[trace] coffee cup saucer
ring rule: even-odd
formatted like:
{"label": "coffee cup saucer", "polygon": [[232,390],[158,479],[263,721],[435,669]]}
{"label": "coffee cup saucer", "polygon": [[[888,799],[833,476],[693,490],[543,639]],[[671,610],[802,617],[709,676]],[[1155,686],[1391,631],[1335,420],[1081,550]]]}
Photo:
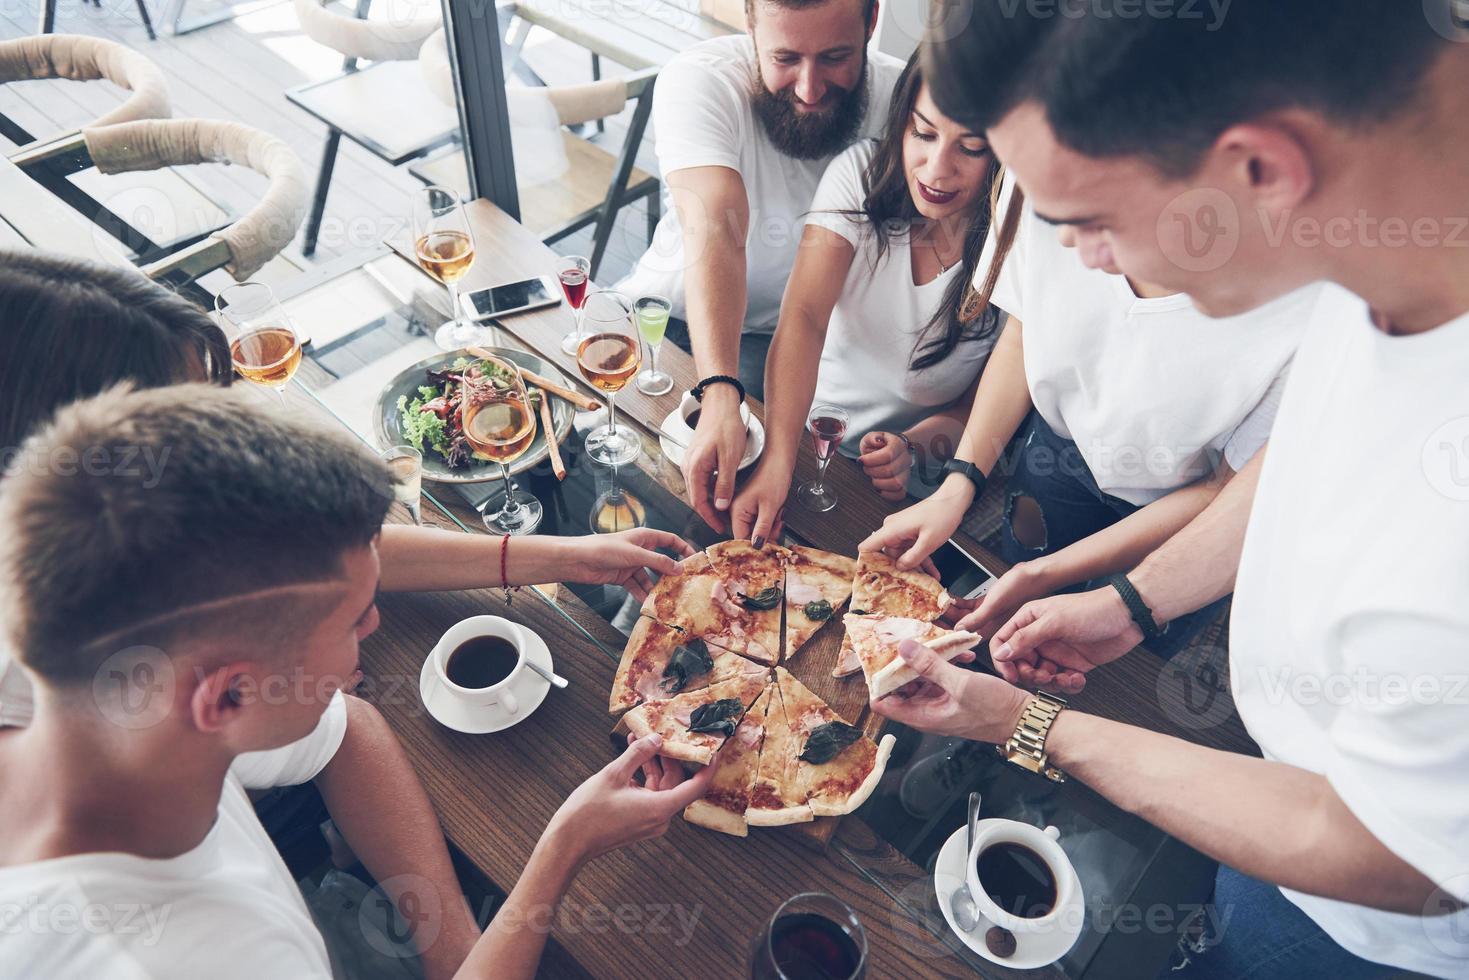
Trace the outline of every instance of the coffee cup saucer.
{"label": "coffee cup saucer", "polygon": [[[936,858],[933,875],[935,891],[941,913],[952,932],[969,948],[989,962],[1016,969],[1035,969],[1055,963],[1070,950],[1082,932],[1085,920],[1084,898],[1079,887],[1074,890],[1072,899],[1060,909],[1055,928],[1039,933],[1013,933],[1017,950],[1009,957],[998,957],[988,949],[984,935],[993,924],[981,915],[979,923],[971,933],[959,928],[950,907],[950,900],[954,891],[965,884],[967,865],[966,828],[960,827],[943,845]],[[977,833],[990,824],[1004,822],[997,818],[978,821]]]}
{"label": "coffee cup saucer", "polygon": [[[682,466],[687,444],[693,435],[693,430],[688,428],[679,409],[675,409],[662,422],[659,433],[659,444],[664,456],[675,466]],[[746,449],[739,465],[739,470],[744,470],[755,462],[763,451],[766,436],[765,429],[759,418],[751,415],[747,427]]]}
{"label": "coffee cup saucer", "polygon": [[[523,667],[514,681],[514,691],[521,708],[513,715],[507,713],[498,705],[476,707],[467,705],[444,690],[433,667],[432,657],[426,657],[421,671],[420,682],[421,699],[430,716],[446,727],[465,734],[488,734],[503,731],[523,721],[533,713],[547,697],[552,685],[535,672]],[[550,672],[553,668],[550,651],[542,639],[533,632],[517,625],[527,659]]]}

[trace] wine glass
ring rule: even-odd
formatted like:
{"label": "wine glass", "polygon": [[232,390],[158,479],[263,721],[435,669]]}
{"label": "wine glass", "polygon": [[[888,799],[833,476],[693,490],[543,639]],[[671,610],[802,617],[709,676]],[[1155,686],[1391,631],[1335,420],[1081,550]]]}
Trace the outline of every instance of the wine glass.
{"label": "wine glass", "polygon": [[465,212],[456,194],[447,188],[430,186],[415,191],[413,199],[412,218],[415,257],[423,268],[447,286],[450,302],[450,319],[437,329],[434,336],[435,343],[443,350],[457,350],[476,344],[489,342],[488,332],[463,316],[458,299],[457,285],[473,264],[475,253],[475,243]]}
{"label": "wine glass", "polygon": [[284,388],[298,369],[302,358],[302,346],[294,324],[276,299],[270,287],[265,283],[248,281],[227,286],[216,297],[215,306],[218,320],[229,342],[233,367],[246,381],[275,390],[284,405]]}
{"label": "wine glass", "polygon": [[582,375],[594,386],[606,393],[609,414],[607,426],[588,435],[585,445],[591,458],[602,465],[617,466],[634,461],[640,453],[639,439],[633,430],[615,423],[615,395],[636,373],[642,359],[633,321],[632,307],[625,295],[614,291],[600,290],[588,297],[582,311],[585,335],[577,350],[577,362]]}
{"label": "wine glass", "polygon": [[808,415],[807,424],[812,436],[818,466],[816,479],[797,487],[796,497],[808,509],[819,512],[829,511],[837,505],[836,494],[824,484],[824,478],[831,459],[844,436],[849,420],[848,413],[840,407],[822,404],[813,406]]}
{"label": "wine glass", "polygon": [[[589,517],[589,526],[594,533],[612,533],[646,526],[646,507],[638,497],[624,490],[618,480],[618,466],[607,467],[609,478],[608,489],[600,492],[594,502]],[[598,471],[596,484],[599,491],[604,484]]]}
{"label": "wine glass", "polygon": [[868,946],[864,928],[851,908],[830,894],[819,892],[796,894],[778,908],[756,940],[751,954],[750,973],[752,980],[804,980],[809,977],[827,980],[858,980],[865,975]]}
{"label": "wine glass", "polygon": [[383,451],[379,456],[387,465],[393,478],[393,490],[395,500],[406,505],[415,524],[422,527],[421,501],[422,453],[412,446],[398,445]]}
{"label": "wine glass", "polygon": [[635,383],[637,390],[647,395],[654,396],[665,394],[672,389],[673,381],[671,375],[658,369],[658,356],[665,334],[671,310],[671,302],[663,296],[651,295],[640,297],[634,304],[637,325],[643,340],[649,347],[651,354],[651,367],[643,370],[637,375]]}
{"label": "wine glass", "polygon": [[585,257],[573,255],[563,257],[557,262],[556,272],[568,305],[573,310],[574,328],[562,338],[561,346],[564,353],[575,355],[586,335],[583,325],[582,312],[590,279],[590,261]]}
{"label": "wine glass", "polygon": [[534,440],[537,425],[519,369],[500,357],[481,357],[478,363],[484,372],[477,378],[466,377],[461,403],[461,423],[466,440],[475,451],[501,465],[505,502],[499,511],[482,515],[487,529],[510,535],[530,534],[538,527],[543,513],[541,503],[533,496],[517,494],[507,465],[523,455]]}

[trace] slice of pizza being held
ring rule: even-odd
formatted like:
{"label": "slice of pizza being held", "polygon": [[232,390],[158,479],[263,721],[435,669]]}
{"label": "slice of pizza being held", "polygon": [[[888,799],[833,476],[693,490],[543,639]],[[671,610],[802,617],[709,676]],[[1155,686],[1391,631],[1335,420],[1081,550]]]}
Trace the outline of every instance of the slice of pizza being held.
{"label": "slice of pizza being held", "polygon": [[644,701],[667,698],[706,687],[710,684],[742,675],[765,679],[769,674],[768,668],[731,652],[711,647],[700,638],[689,638],[677,628],[641,615],[630,636],[612,686],[609,702],[609,712],[618,713]]}
{"label": "slice of pizza being held", "polygon": [[767,708],[777,688],[770,684],[746,713],[733,734],[720,750],[714,764],[715,769],[709,790],[704,797],[689,804],[684,811],[684,819],[699,826],[740,837],[748,836],[746,812],[749,807],[751,791],[757,775],[761,746],[764,740]]}
{"label": "slice of pizza being held", "polygon": [[893,734],[884,735],[880,743],[876,743],[844,720],[784,668],[777,667],[776,674],[786,718],[797,748],[795,772],[787,777],[793,781],[790,791],[794,798],[803,798],[814,816],[837,816],[853,812],[870,796],[880,780],[895,742]]}
{"label": "slice of pizza being held", "polygon": [[768,674],[758,677],[743,675],[711,684],[706,688],[665,699],[648,701],[626,712],[624,721],[629,731],[638,739],[655,732],[662,736],[663,744],[659,755],[702,765],[708,765],[724,741],[734,733],[747,708],[757,699],[768,683]]}
{"label": "slice of pizza being held", "polygon": [[786,660],[790,659],[850,599],[857,562],[853,559],[812,548],[796,546],[789,549],[790,556],[787,561],[785,593],[786,607]]}
{"label": "slice of pizza being held", "polygon": [[[938,580],[921,571],[901,571],[891,558],[880,552],[865,552],[860,555],[853,590],[851,612],[858,614],[882,613],[929,622],[938,620],[953,600]],[[848,676],[862,668],[848,633],[843,639],[834,676]]]}
{"label": "slice of pizza being held", "polygon": [[874,700],[890,694],[919,676],[901,657],[897,649],[903,640],[912,639],[924,644],[941,657],[949,660],[978,643],[982,637],[971,632],[947,630],[935,624],[915,619],[881,614],[856,615],[848,614],[843,618],[846,629],[869,687],[869,697]]}

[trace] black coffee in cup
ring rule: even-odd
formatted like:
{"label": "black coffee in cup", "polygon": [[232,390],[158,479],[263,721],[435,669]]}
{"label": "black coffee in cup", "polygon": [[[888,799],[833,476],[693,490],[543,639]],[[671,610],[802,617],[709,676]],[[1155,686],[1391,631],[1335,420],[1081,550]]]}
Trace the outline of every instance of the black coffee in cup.
{"label": "black coffee in cup", "polygon": [[984,848],[976,858],[976,872],[981,886],[989,897],[1001,910],[1023,918],[1040,918],[1050,913],[1056,907],[1057,885],[1055,874],[1042,856],[1027,846],[1013,841],[1001,841]]}
{"label": "black coffee in cup", "polygon": [[445,674],[452,683],[468,689],[483,689],[497,684],[509,677],[517,665],[519,655],[516,646],[505,638],[497,636],[477,636],[464,641],[449,654],[445,666]]}

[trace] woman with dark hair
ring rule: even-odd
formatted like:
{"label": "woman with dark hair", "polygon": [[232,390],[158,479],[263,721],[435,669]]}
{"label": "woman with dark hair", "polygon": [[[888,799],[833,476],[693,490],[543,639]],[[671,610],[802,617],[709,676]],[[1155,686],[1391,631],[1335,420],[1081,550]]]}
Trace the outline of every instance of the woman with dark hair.
{"label": "woman with dark hair", "polygon": [[906,495],[914,454],[943,461],[968,415],[975,386],[999,334],[997,312],[977,300],[972,283],[989,229],[991,199],[1000,171],[984,137],[944,116],[931,101],[915,54],[898,80],[883,138],[859,142],[831,161],[811,205],[766,368],[767,445],[761,465],[733,503],[734,534],[759,541],[777,531],[808,412],[813,402],[840,405],[850,414],[848,434],[839,451],[859,458],[879,494],[895,501]]}
{"label": "woman with dark hair", "polygon": [[[0,472],[11,463],[25,438],[63,406],[123,382],[147,388],[201,380],[228,386],[233,374],[225,336],[208,315],[184,299],[134,272],[42,253],[0,252]],[[676,562],[655,548],[690,554],[690,546],[674,535],[648,528],[615,534],[570,538],[533,536],[516,540],[508,549],[507,578],[510,585],[556,581],[621,585],[642,595],[651,584],[648,569],[672,573]],[[385,525],[378,546],[383,591],[423,591],[500,587],[500,537],[391,524]],[[0,726],[28,724],[32,713],[30,683],[4,653],[0,651]]]}

